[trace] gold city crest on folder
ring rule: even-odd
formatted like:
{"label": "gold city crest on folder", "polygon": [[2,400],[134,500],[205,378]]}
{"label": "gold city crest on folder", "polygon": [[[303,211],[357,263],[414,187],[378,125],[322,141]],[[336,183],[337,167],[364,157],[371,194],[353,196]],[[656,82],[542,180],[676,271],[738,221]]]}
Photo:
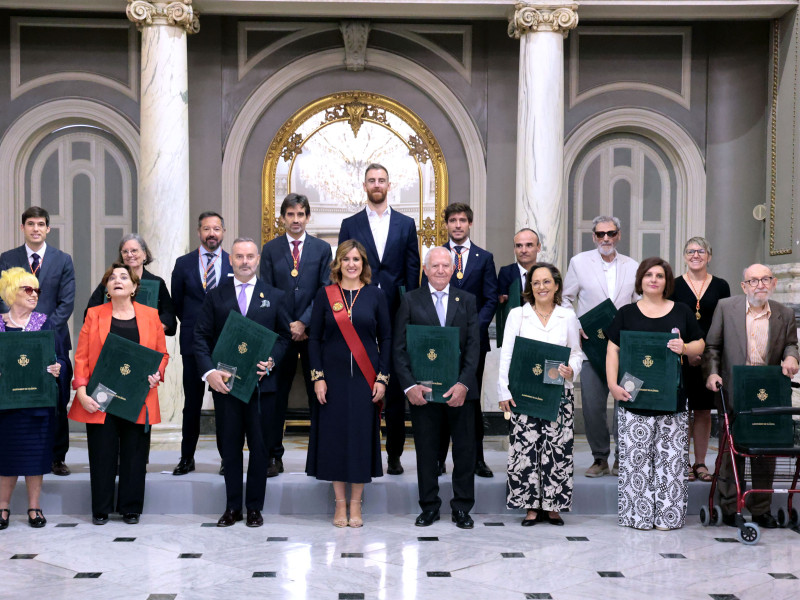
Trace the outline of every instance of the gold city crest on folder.
{"label": "gold city crest on folder", "polygon": [[427,358],[431,361],[435,361],[437,357],[438,356],[433,348],[431,348],[427,354]]}
{"label": "gold city crest on folder", "polygon": [[758,392],[757,397],[761,402],[764,402],[768,397],[769,396],[764,388],[760,388]]}
{"label": "gold city crest on folder", "polygon": [[127,362],[120,367],[120,373],[124,376],[128,376],[131,372],[130,366]]}
{"label": "gold city crest on folder", "polygon": [[642,361],[644,366],[648,368],[652,366],[653,366],[654,362],[651,356],[650,355],[646,355],[643,361]]}
{"label": "gold city crest on folder", "polygon": [[600,339],[605,339],[605,337],[602,329],[598,329],[597,332],[597,337]]}
{"label": "gold city crest on folder", "polygon": [[238,352],[241,354],[246,354],[248,350],[248,346],[246,342],[243,342],[238,345]]}
{"label": "gold city crest on folder", "polygon": [[543,372],[542,366],[540,364],[536,364],[533,368],[532,371],[534,375],[538,376],[542,374]]}
{"label": "gold city crest on folder", "polygon": [[17,362],[20,366],[24,367],[28,365],[30,361],[27,356],[26,354],[21,354]]}

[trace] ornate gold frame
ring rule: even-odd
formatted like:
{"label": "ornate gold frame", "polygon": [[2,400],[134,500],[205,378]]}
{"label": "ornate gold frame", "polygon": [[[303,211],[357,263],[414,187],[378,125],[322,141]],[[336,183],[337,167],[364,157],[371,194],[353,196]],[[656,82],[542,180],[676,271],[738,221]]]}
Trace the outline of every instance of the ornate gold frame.
{"label": "ornate gold frame", "polygon": [[[422,221],[422,200],[420,196],[420,221],[418,231],[420,246],[441,245],[447,242],[447,233],[443,218],[443,212],[448,200],[448,180],[446,163],[440,145],[426,124],[412,111],[392,99],[382,95],[360,91],[346,91],[325,96],[301,108],[280,127],[267,151],[262,172],[262,223],[261,230],[262,244],[284,233],[284,229],[279,218],[275,216],[275,178],[279,161],[292,162],[300,152],[306,140],[296,130],[312,116],[324,110],[326,116],[312,134],[334,122],[347,121],[356,135],[362,123],[368,121],[389,129],[398,135],[418,163],[426,163],[429,159],[433,167],[434,181],[435,219],[428,217]],[[405,140],[392,128],[390,116],[397,117],[413,129],[414,135]]]}

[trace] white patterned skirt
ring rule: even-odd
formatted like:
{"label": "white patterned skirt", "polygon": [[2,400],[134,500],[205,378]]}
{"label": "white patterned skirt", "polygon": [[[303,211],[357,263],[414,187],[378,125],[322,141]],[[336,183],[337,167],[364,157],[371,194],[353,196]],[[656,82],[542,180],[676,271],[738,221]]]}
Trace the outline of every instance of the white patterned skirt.
{"label": "white patterned skirt", "polygon": [[636,415],[620,407],[618,411],[619,441],[618,517],[619,525],[641,529],[676,529],[684,526],[688,500],[688,485],[686,468],[689,448],[688,431],[688,412],[680,412],[666,415],[648,416]]}
{"label": "white patterned skirt", "polygon": [[573,430],[574,414],[573,391],[565,389],[560,408],[558,420],[554,422],[540,419],[521,414],[512,414],[507,476],[507,508],[514,509],[556,511],[569,510],[572,500],[574,464],[573,457]]}

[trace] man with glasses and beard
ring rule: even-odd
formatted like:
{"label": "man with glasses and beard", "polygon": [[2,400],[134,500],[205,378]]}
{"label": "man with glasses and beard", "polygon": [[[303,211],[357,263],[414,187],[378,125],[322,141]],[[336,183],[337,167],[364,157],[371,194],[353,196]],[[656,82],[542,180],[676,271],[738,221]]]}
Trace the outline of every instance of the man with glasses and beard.
{"label": "man with glasses and beard", "polygon": [[[571,259],[564,282],[563,301],[565,306],[577,302],[576,311],[578,318],[607,299],[611,299],[618,309],[638,299],[634,289],[638,262],[617,252],[616,248],[621,238],[621,225],[619,219],[613,216],[597,216],[592,223],[593,240],[598,248],[580,253]],[[588,477],[599,477],[609,474],[610,437],[607,420],[607,403],[609,390],[603,374],[598,374],[589,361],[584,360],[581,372],[581,400],[587,440],[590,446],[594,461],[584,474]],[[616,405],[615,401],[612,431],[616,442],[617,438]],[[618,475],[618,448],[616,448],[614,465],[611,474]],[[581,330],[582,338],[588,338]]]}
{"label": "man with glasses and beard", "polygon": [[[759,264],[753,264],[744,270],[741,286],[745,296],[737,296],[721,299],[716,308],[706,341],[703,365],[707,388],[715,392],[724,381],[729,388],[726,397],[729,407],[733,406],[732,387],[733,365],[781,365],[783,374],[791,378],[798,372],[798,346],[797,329],[794,311],[770,298],[778,282],[769,267]],[[717,483],[724,524],[736,527],[735,515],[737,495],[730,452],[722,457]],[[754,522],[764,528],[775,528],[779,525],[770,512],[771,493],[747,494],[746,503]],[[750,458],[753,489],[771,489],[775,464],[775,458]],[[744,458],[737,457],[737,472],[744,473]]]}

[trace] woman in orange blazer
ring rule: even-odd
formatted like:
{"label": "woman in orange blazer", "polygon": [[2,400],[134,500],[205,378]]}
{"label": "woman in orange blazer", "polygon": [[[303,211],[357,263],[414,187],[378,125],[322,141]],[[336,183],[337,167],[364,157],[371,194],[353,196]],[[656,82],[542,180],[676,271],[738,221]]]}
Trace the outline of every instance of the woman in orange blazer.
{"label": "woman in orange blazer", "polygon": [[88,309],[80,334],[75,359],[73,386],[76,396],[69,413],[70,419],[86,423],[90,470],[93,524],[104,525],[114,508],[114,484],[119,464],[119,483],[116,511],[123,515],[123,520],[130,524],[138,523],[143,506],[146,469],[150,443],[150,433],[145,431],[145,406],[142,410],[136,423],[99,411],[99,405],[87,393],[86,388],[108,334],[113,333],[164,354],[158,372],[148,376],[150,391],[146,399],[146,406],[150,424],[160,423],[160,412],[156,387],[163,378],[169,357],[166,351],[165,336],[157,310],[132,301],[138,289],[139,278],[129,267],[121,263],[115,263],[105,272],[102,283],[111,302]]}

